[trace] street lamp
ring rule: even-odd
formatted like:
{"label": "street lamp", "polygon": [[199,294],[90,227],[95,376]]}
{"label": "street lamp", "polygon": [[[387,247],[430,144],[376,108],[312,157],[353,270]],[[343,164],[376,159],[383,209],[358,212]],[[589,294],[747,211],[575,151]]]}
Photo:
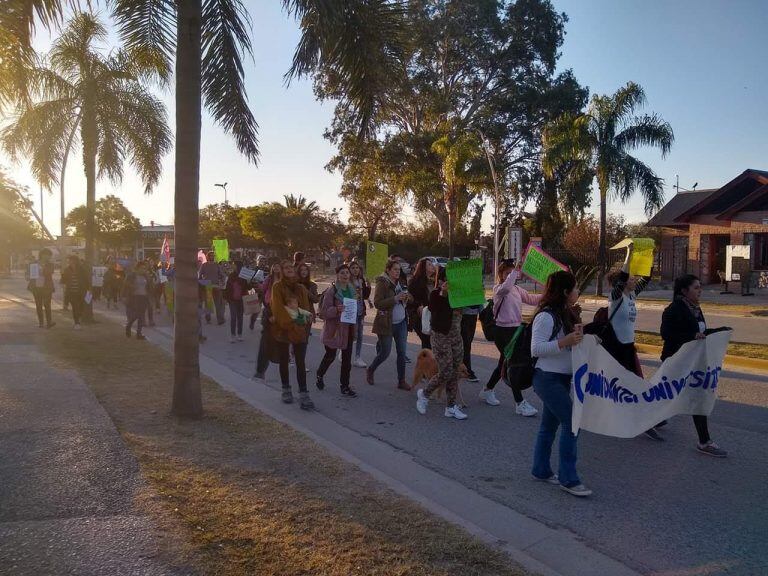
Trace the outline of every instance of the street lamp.
{"label": "street lamp", "polygon": [[217,182],[214,186],[223,188],[224,192],[225,199],[224,201],[225,205],[228,204],[227,195],[227,182],[226,182],[222,184]]}
{"label": "street lamp", "polygon": [[493,270],[494,275],[498,269],[499,239],[499,200],[500,196],[497,176],[489,144],[484,134],[480,129],[476,129],[477,133],[480,135],[484,151],[485,151],[492,177],[494,186],[494,247]]}

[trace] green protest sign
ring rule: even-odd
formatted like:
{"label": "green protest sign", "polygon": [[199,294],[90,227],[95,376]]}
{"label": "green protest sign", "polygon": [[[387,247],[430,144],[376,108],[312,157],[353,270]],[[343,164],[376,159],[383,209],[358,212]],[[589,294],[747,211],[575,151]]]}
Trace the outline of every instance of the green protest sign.
{"label": "green protest sign", "polygon": [[366,274],[371,279],[381,274],[385,271],[386,264],[388,257],[388,245],[386,244],[368,241],[366,243],[366,254],[365,258]]}
{"label": "green protest sign", "polygon": [[555,272],[568,269],[567,267],[547,254],[538,246],[533,244],[529,244],[521,271],[524,274],[536,282],[545,285],[549,276]]}
{"label": "green protest sign", "polygon": [[227,239],[213,239],[213,245],[215,254],[215,258],[216,262],[229,261],[229,248]]}
{"label": "green protest sign", "polygon": [[477,305],[482,305],[486,301],[482,275],[483,264],[482,259],[472,259],[474,260],[449,261],[446,266],[446,277],[448,284],[448,295],[451,308],[460,308]]}

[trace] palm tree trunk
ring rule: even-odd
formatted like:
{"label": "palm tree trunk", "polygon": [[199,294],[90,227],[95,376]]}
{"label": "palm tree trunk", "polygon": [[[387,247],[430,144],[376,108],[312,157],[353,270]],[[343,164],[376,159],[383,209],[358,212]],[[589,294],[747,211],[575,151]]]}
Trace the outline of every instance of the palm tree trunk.
{"label": "palm tree trunk", "polygon": [[604,279],[606,273],[607,259],[607,247],[606,243],[607,229],[607,190],[602,187],[600,189],[600,224],[599,243],[598,266],[598,274],[596,294],[603,295]]}
{"label": "palm tree trunk", "polygon": [[177,4],[176,109],[175,182],[175,313],[174,336],[174,381],[172,411],[177,416],[198,418],[202,415],[202,403],[199,368],[197,259],[200,149],[201,133],[201,32],[202,0],[180,0]]}
{"label": "palm tree trunk", "polygon": [[95,194],[96,176],[97,134],[95,114],[91,106],[86,103],[83,107],[83,113],[81,135],[83,146],[83,158],[86,181],[86,220],[85,243],[85,261],[87,269],[90,270],[94,263],[95,219]]}

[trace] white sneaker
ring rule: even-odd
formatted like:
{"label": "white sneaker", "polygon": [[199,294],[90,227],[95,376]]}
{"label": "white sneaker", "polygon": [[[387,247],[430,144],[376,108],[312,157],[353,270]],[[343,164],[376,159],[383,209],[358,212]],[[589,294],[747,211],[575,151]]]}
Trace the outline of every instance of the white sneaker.
{"label": "white sneaker", "polygon": [[242,335],[238,335],[240,336],[237,336],[237,341],[241,342],[244,341],[244,337]]}
{"label": "white sneaker", "polygon": [[525,399],[516,405],[516,413],[525,417],[530,417],[535,416],[539,411],[534,407]]}
{"label": "white sneaker", "polygon": [[235,343],[236,341],[236,340],[235,336],[230,336],[230,343]]}
{"label": "white sneaker", "polygon": [[356,357],[353,364],[355,367],[362,368],[367,368],[367,365],[360,357]]}
{"label": "white sneaker", "polygon": [[500,401],[496,398],[494,390],[484,389],[480,391],[479,396],[480,399],[485,401],[488,405],[495,406],[500,405]]}
{"label": "white sneaker", "polygon": [[73,327],[74,330],[81,330],[81,325],[79,324],[75,324]]}
{"label": "white sneaker", "polygon": [[462,420],[467,419],[468,416],[460,410],[458,406],[454,405],[454,406],[446,408],[444,415],[450,418],[454,418],[458,420]]}
{"label": "white sneaker", "polygon": [[426,414],[428,404],[429,400],[424,394],[423,389],[417,389],[417,397],[416,408],[419,413],[423,415]]}
{"label": "white sneaker", "polygon": [[592,495],[592,491],[582,484],[578,484],[577,486],[567,487],[563,485],[560,486],[561,489],[575,496],[580,497],[586,497]]}

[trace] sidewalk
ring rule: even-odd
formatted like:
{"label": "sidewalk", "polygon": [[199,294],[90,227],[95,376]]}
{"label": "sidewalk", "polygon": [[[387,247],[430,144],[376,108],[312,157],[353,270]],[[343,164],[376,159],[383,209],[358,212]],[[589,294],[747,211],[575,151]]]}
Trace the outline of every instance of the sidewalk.
{"label": "sidewalk", "polygon": [[40,576],[44,574],[113,575],[144,575],[191,574],[190,569],[174,569],[162,557],[163,537],[151,520],[136,509],[135,500],[146,488],[140,476],[137,462],[124,444],[114,425],[90,390],[76,373],[58,368],[41,352],[39,342],[43,332],[37,328],[34,313],[26,304],[0,298],[0,413],[0,574]]}

